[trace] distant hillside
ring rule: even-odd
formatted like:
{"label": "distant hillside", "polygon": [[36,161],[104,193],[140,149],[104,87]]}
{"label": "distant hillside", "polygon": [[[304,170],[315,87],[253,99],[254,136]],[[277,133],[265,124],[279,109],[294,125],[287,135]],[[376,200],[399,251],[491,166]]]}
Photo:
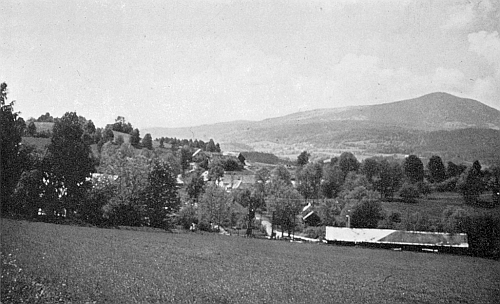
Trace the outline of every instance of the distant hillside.
{"label": "distant hillside", "polygon": [[487,163],[500,162],[500,131],[488,129],[461,129],[449,131],[435,131],[426,133],[422,136],[422,140],[418,140],[413,143],[414,149],[417,154],[431,156],[433,153],[439,155],[449,160],[453,160],[458,162],[465,161],[469,161],[477,159]]}
{"label": "distant hillside", "polygon": [[[448,153],[448,149],[456,149],[460,145],[460,155],[468,158],[474,155],[489,155],[488,158],[493,159],[499,152],[487,152],[497,147],[488,140],[494,140],[500,127],[500,112],[475,100],[457,97],[446,93],[432,93],[417,98],[376,105],[306,111],[260,121],[242,121],[222,123],[185,128],[159,128],[145,129],[143,133],[150,133],[155,137],[166,136],[184,138],[211,138],[219,142],[231,142],[233,147],[242,144],[249,146],[258,151],[271,152],[279,156],[292,155],[301,150],[307,150],[311,152],[320,151],[326,154],[338,153],[347,149],[353,149],[361,153],[399,153],[406,154],[417,150],[422,153],[432,151],[442,151]],[[473,139],[465,140],[475,132],[473,136],[484,139],[481,144],[472,145]],[[440,131],[451,131],[460,129],[481,129],[477,131],[429,133]],[[264,150],[261,143],[265,143]]]}
{"label": "distant hillside", "polygon": [[54,123],[52,122],[34,122],[34,124],[36,128],[37,132],[52,132],[54,125]]}

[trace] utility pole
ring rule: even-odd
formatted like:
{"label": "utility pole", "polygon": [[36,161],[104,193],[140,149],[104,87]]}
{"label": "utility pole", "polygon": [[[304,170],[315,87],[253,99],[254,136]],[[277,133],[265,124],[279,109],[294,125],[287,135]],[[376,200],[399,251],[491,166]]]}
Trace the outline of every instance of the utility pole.
{"label": "utility pole", "polygon": [[274,225],[275,215],[273,210],[272,216],[272,220],[271,224],[272,228],[271,235],[271,239],[273,239],[274,235]]}

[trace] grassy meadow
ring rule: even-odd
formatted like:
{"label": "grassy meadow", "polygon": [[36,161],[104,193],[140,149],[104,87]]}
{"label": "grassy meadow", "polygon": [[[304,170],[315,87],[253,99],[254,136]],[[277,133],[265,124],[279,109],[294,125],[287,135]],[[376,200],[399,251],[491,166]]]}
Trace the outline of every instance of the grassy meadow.
{"label": "grassy meadow", "polygon": [[411,252],[404,252],[352,247],[342,247],[320,244],[304,244],[203,233],[170,233],[91,228],[2,219],[1,229],[2,267],[1,303],[33,303],[61,302],[88,303],[291,303],[496,303],[500,300],[500,263],[492,260],[461,256]]}
{"label": "grassy meadow", "polygon": [[[416,203],[408,203],[397,201],[390,202],[386,201],[382,201],[382,205],[385,211],[389,213],[392,212],[399,212],[403,217],[418,212],[426,216],[430,219],[439,220],[442,215],[444,210],[449,207],[458,207],[463,209],[470,214],[488,214],[500,217],[500,205],[493,208],[484,208],[476,206],[472,206],[465,203],[463,197],[460,193],[452,192],[433,192],[427,196],[422,196],[416,200]],[[491,192],[487,192],[480,195],[480,200],[486,202],[491,202]]]}

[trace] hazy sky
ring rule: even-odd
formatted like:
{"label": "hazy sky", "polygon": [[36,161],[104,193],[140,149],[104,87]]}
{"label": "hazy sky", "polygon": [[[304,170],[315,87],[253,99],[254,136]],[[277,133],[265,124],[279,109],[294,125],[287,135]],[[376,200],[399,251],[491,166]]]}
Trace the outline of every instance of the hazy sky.
{"label": "hazy sky", "polygon": [[475,99],[500,110],[500,0],[449,1],[428,0],[406,1],[169,1],[7,1],[2,2],[0,12],[0,82],[7,82],[11,99],[17,100],[15,109],[21,111],[24,118],[37,117],[48,111],[54,116],[60,116],[69,111],[75,111],[102,127],[120,115],[139,128],[156,126],[177,127],[244,119],[258,120],[310,109],[381,103],[416,97],[432,92],[441,91]]}

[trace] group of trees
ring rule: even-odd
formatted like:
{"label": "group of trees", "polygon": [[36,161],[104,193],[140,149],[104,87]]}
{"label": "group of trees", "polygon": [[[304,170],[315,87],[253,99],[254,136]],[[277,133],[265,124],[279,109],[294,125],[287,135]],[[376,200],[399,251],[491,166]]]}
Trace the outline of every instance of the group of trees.
{"label": "group of trees", "polygon": [[194,139],[196,140],[190,139],[181,139],[165,137],[161,137],[154,140],[159,142],[161,147],[165,147],[165,143],[170,144],[172,150],[176,151],[180,147],[187,147],[192,150],[200,149],[207,152],[216,152],[220,153],[221,149],[219,143],[215,143],[213,139],[211,139],[206,143],[202,140]]}
{"label": "group of trees", "polygon": [[[388,158],[374,157],[366,159],[360,163],[352,153],[346,152],[328,162],[308,162],[309,154],[304,151],[299,155],[297,160],[298,168],[296,172],[297,189],[305,200],[318,200],[317,212],[321,215],[323,225],[345,225],[345,216],[349,214],[352,227],[393,227],[401,221],[401,214],[385,214],[377,201],[394,199],[396,193],[404,202],[415,202],[420,196],[428,194],[432,191],[456,191],[462,194],[467,204],[475,204],[479,202],[480,193],[491,190],[493,202],[499,205],[499,191],[500,187],[498,183],[500,179],[498,166],[493,166],[487,170],[481,170],[481,166],[477,160],[470,168],[449,162],[446,167],[439,156],[432,156],[426,166],[417,155],[410,155],[402,162]],[[422,219],[414,220],[422,223]]]}
{"label": "group of trees", "polygon": [[156,227],[168,227],[168,216],[175,213],[180,208],[175,175],[168,163],[154,157],[149,159],[141,155],[134,157],[123,157],[122,153],[117,153],[101,165],[105,174],[100,176],[101,182],[92,180],[92,176],[100,162],[91,152],[90,146],[94,141],[92,137],[96,130],[91,122],[73,112],[69,112],[60,118],[54,120],[51,141],[45,152],[39,153],[35,149],[21,145],[21,137],[26,130],[25,123],[14,110],[14,102],[7,102],[7,85],[3,83],[1,87],[1,94],[2,210],[3,214],[15,214],[33,217],[42,214],[48,218],[55,219],[63,217],[70,219],[81,220],[95,224],[144,224]]}

